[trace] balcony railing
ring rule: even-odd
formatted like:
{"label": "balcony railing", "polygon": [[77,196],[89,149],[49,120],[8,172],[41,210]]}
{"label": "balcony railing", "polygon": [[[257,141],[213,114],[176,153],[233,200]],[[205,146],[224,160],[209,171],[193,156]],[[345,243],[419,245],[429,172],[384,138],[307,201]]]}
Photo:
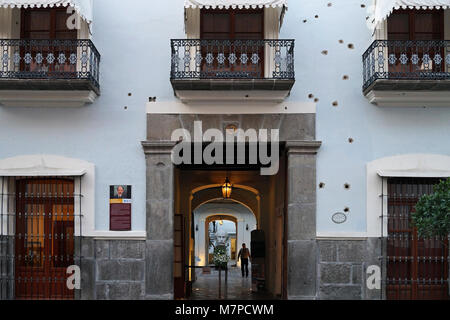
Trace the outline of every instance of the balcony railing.
{"label": "balcony railing", "polygon": [[363,76],[364,80],[363,89],[365,90],[371,86],[374,82],[381,79],[388,80],[446,80],[450,79],[450,41],[442,40],[417,40],[413,41],[405,40],[375,40],[364,54],[363,58],[364,72]]}
{"label": "balcony railing", "polygon": [[209,79],[258,79],[291,80],[295,80],[294,65],[294,40],[214,40],[200,39],[190,40],[171,40],[172,57],[171,80]]}
{"label": "balcony railing", "polygon": [[74,80],[79,79],[89,81],[98,91],[99,87],[99,71],[100,55],[91,40],[40,40],[22,39],[18,40],[10,39],[0,39],[0,82],[2,79],[13,80],[17,79],[28,80]]}

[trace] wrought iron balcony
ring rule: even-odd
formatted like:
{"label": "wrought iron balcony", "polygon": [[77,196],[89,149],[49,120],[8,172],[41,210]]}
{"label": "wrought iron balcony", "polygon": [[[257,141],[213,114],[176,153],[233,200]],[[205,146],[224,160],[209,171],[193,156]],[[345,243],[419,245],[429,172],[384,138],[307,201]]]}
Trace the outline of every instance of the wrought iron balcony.
{"label": "wrought iron balcony", "polygon": [[[294,40],[238,40],[182,39],[180,40],[171,40],[171,82],[176,95],[183,101],[206,100],[241,100],[245,99],[250,100],[266,99],[276,101],[283,101],[289,94],[295,81],[294,62]],[[229,92],[223,94],[224,90]]]}
{"label": "wrought iron balcony", "polygon": [[212,40],[202,39],[190,40],[171,40],[172,60],[171,79],[177,80],[182,79],[269,79],[294,80],[295,76],[294,71],[294,40]]}
{"label": "wrought iron balcony", "polygon": [[450,41],[444,40],[418,40],[414,41],[404,40],[375,40],[364,54],[363,59],[364,72],[363,77],[364,81],[363,86],[363,90],[366,94],[372,90],[450,90],[450,82],[442,80],[450,80]]}
{"label": "wrought iron balcony", "polygon": [[35,89],[44,90],[91,90],[98,94],[100,89],[99,80],[99,71],[100,55],[91,40],[40,40],[22,39],[18,40],[6,39],[0,39],[0,90],[31,90]]}

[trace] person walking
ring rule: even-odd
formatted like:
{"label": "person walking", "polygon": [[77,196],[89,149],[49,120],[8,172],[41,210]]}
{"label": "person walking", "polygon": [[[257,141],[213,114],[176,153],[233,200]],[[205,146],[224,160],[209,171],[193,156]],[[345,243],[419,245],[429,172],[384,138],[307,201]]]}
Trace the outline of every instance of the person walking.
{"label": "person walking", "polygon": [[238,262],[240,258],[241,260],[241,267],[242,277],[246,276],[247,278],[249,274],[248,266],[249,260],[251,257],[249,249],[247,248],[245,243],[243,243],[241,248],[238,254]]}

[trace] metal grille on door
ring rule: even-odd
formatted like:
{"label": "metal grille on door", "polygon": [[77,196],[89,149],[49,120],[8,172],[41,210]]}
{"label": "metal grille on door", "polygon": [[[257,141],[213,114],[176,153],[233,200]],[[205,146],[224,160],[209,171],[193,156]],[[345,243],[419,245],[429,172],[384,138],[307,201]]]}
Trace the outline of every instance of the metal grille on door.
{"label": "metal grille on door", "polygon": [[1,191],[0,208],[1,227],[0,266],[0,299],[75,299],[75,292],[67,287],[67,267],[74,265],[81,266],[81,213],[81,178],[24,178],[2,177],[0,184]]}
{"label": "metal grille on door", "polygon": [[448,239],[439,237],[424,239],[418,237],[417,232],[411,222],[411,213],[415,210],[415,206],[422,195],[432,193],[434,184],[439,183],[439,179],[392,178],[388,180],[388,225],[386,264],[387,269],[386,288],[386,298],[399,300],[410,299],[449,299],[448,277],[449,267],[448,259],[449,255]]}

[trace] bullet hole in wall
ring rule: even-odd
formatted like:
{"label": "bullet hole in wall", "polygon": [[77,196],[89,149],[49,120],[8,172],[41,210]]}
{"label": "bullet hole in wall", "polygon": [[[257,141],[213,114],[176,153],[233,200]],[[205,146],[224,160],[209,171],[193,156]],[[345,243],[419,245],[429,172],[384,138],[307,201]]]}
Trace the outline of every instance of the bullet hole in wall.
{"label": "bullet hole in wall", "polygon": [[325,187],[325,183],[321,182],[320,184],[319,182],[319,188],[323,189]]}
{"label": "bullet hole in wall", "polygon": [[149,97],[149,102],[156,102],[156,97]]}
{"label": "bullet hole in wall", "polygon": [[349,78],[349,76],[348,75],[344,75],[343,78],[343,80],[348,80]]}
{"label": "bullet hole in wall", "polygon": [[303,23],[306,23],[308,21],[305,19],[304,18]]}
{"label": "bullet hole in wall", "polygon": [[344,40],[340,39],[339,42],[341,44],[345,43],[344,42]]}
{"label": "bullet hole in wall", "polygon": [[339,106],[338,105],[338,102],[336,101],[335,101],[331,104],[335,107]]}
{"label": "bullet hole in wall", "polygon": [[354,49],[354,45],[350,43],[349,45],[348,43],[348,48],[350,49]]}
{"label": "bullet hole in wall", "polygon": [[314,98],[314,95],[313,94],[309,94],[308,97],[310,99]]}
{"label": "bullet hole in wall", "polygon": [[129,108],[126,106],[125,105],[124,110],[127,110]]}
{"label": "bullet hole in wall", "polygon": [[354,139],[353,138],[349,138],[348,141],[349,143],[353,143],[354,141]]}
{"label": "bullet hole in wall", "polygon": [[323,50],[321,53],[324,55],[327,55],[328,53],[328,51],[327,50]]}
{"label": "bullet hole in wall", "polygon": [[132,93],[128,93],[128,96],[132,96]]}
{"label": "bullet hole in wall", "polygon": [[330,7],[332,6],[332,3],[328,3],[327,6]]}
{"label": "bullet hole in wall", "polygon": [[350,208],[346,207],[346,209],[345,207],[343,211],[346,213],[350,212]]}
{"label": "bullet hole in wall", "polygon": [[348,190],[349,190],[351,186],[350,185],[349,183],[345,183],[344,186],[345,189]]}
{"label": "bullet hole in wall", "polygon": [[361,4],[361,8],[365,8],[367,6],[365,4]]}
{"label": "bullet hole in wall", "polygon": [[316,20],[318,18],[320,17],[317,15],[315,15]]}
{"label": "bullet hole in wall", "polygon": [[315,98],[314,101],[314,102],[318,103],[316,102],[319,102],[319,98]]}

